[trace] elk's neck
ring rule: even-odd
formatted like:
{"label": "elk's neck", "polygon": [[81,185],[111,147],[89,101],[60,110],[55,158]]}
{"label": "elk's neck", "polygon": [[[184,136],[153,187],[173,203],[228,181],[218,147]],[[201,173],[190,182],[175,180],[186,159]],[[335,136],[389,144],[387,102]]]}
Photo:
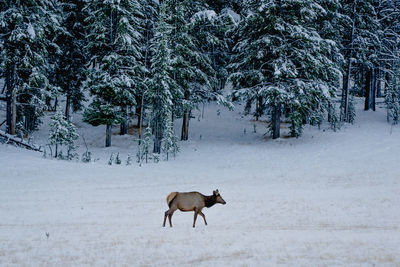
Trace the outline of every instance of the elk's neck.
{"label": "elk's neck", "polygon": [[208,208],[214,205],[215,203],[216,205],[216,196],[212,195],[210,196],[205,196],[205,206]]}

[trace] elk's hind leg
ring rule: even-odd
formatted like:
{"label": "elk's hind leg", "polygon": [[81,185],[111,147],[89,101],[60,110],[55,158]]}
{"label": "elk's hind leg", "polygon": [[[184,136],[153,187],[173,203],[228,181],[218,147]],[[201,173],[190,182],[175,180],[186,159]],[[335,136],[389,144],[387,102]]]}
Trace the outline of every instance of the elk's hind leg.
{"label": "elk's hind leg", "polygon": [[171,219],[174,211],[173,211],[169,213],[168,216],[170,227],[172,227],[172,224]]}
{"label": "elk's hind leg", "polygon": [[165,213],[163,224],[163,227],[165,227],[166,221],[168,214],[169,210],[168,209]]}
{"label": "elk's hind leg", "polygon": [[176,209],[174,209],[170,208],[170,209],[166,211],[164,216],[163,227],[165,227],[166,221],[167,216],[168,216],[170,227],[172,227],[171,219],[173,214],[174,213]]}

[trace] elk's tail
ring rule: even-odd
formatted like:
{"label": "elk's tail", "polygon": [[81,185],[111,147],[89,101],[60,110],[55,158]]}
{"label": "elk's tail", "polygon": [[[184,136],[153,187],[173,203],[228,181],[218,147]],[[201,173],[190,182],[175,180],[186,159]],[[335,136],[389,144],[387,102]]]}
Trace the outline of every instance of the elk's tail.
{"label": "elk's tail", "polygon": [[170,207],[170,205],[175,198],[178,194],[178,192],[172,192],[167,196],[166,201],[169,207]]}

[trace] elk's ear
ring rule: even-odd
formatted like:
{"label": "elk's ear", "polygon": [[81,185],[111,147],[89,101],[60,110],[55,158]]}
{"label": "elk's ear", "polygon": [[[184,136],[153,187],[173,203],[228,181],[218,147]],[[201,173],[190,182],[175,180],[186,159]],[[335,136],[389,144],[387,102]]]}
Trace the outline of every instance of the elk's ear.
{"label": "elk's ear", "polygon": [[217,190],[216,188],[215,192],[218,196],[219,193],[218,188]]}
{"label": "elk's ear", "polygon": [[216,191],[213,191],[213,195],[216,195]]}

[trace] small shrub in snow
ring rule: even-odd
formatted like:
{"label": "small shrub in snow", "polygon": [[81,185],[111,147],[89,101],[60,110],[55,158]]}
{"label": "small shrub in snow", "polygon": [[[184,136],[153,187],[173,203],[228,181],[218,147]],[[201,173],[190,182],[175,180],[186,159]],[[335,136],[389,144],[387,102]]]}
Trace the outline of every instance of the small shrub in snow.
{"label": "small shrub in snow", "polygon": [[112,165],[114,161],[114,156],[113,152],[110,156],[110,158],[108,162],[108,165]]}
{"label": "small shrub in snow", "polygon": [[65,119],[62,111],[59,107],[55,114],[51,117],[49,141],[51,145],[55,146],[55,157],[57,157],[61,154],[62,156],[62,151],[57,151],[64,146],[66,146],[68,151],[66,157],[61,157],[61,159],[71,159],[76,157],[75,151],[77,147],[75,143],[79,136],[76,132],[76,127],[69,121]]}
{"label": "small shrub in snow", "polygon": [[45,158],[47,158],[47,151],[45,147],[43,150],[43,152],[42,157]]}
{"label": "small shrub in snow", "polygon": [[348,113],[348,122],[352,124],[354,123],[356,115],[355,107],[354,102],[354,97],[352,96],[349,101],[348,110],[349,108]]}
{"label": "small shrub in snow", "polygon": [[152,156],[155,163],[158,163],[160,160],[160,155],[156,153],[152,153]]}
{"label": "small shrub in snow", "polygon": [[144,136],[145,137],[144,140],[140,139],[136,140],[138,141],[138,150],[136,155],[137,157],[137,161],[140,165],[145,159],[146,164],[148,162],[152,141],[151,136],[152,138],[152,131],[150,127],[148,126],[146,129]]}
{"label": "small shrub in snow", "polygon": [[114,162],[116,163],[114,164],[120,165],[121,164],[121,160],[118,152]]}
{"label": "small shrub in snow", "polygon": [[179,152],[178,141],[178,140],[173,130],[173,125],[172,121],[169,116],[168,118],[167,116],[166,128],[163,136],[162,143],[162,149],[166,156],[167,161],[169,158],[169,154],[172,153],[175,157],[177,152]]}
{"label": "small shrub in snow", "polygon": [[92,156],[92,155],[90,151],[85,151],[82,155],[81,160],[82,162],[87,163],[91,162]]}
{"label": "small shrub in snow", "polygon": [[126,165],[128,166],[132,164],[132,157],[129,153],[128,155]]}

